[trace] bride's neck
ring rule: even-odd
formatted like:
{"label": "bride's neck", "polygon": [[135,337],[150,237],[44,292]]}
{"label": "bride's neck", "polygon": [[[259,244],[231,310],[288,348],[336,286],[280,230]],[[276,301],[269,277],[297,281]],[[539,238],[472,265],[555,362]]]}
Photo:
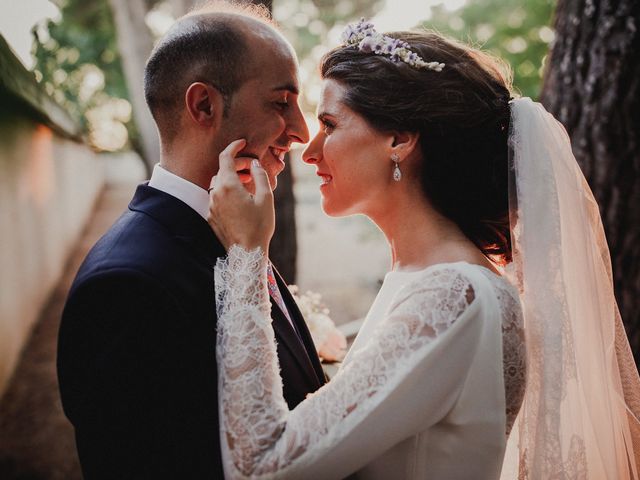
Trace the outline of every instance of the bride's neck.
{"label": "bride's neck", "polygon": [[384,207],[374,214],[369,215],[372,219],[384,233],[391,248],[392,262],[392,270],[404,271],[419,270],[427,267],[432,264],[462,260],[466,260],[469,255],[470,241],[462,232],[456,224],[435,210],[420,190],[413,190],[407,189],[386,200]]}

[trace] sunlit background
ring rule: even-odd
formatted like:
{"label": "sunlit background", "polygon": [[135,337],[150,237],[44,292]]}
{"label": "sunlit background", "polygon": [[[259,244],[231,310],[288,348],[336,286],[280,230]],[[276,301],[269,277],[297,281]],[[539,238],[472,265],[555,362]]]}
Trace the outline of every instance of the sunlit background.
{"label": "sunlit background", "polygon": [[[274,0],[273,15],[297,51],[300,59],[304,109],[312,129],[316,128],[313,114],[320,90],[316,69],[321,55],[337,43],[345,24],[362,16],[372,18],[379,30],[386,31],[420,27],[431,28],[492,51],[506,59],[513,67],[516,87],[524,94],[535,98],[539,90],[544,59],[555,34],[549,25],[554,4],[553,0],[446,0],[338,0]],[[27,68],[34,70],[37,79],[44,84],[46,91],[75,116],[85,129],[90,144],[100,151],[115,151],[138,147],[136,130],[132,121],[132,113],[114,32],[114,23],[107,0],[82,1],[78,0],[30,0],[26,1],[0,0],[0,30]],[[145,21],[156,40],[175,22],[173,3],[169,1],[157,1],[146,14]]]}
{"label": "sunlit background", "polygon": [[[142,98],[142,67],[148,54],[139,50],[150,50],[153,42],[160,38],[194,0],[47,0],[0,0],[0,31],[24,64],[52,97],[72,115],[83,131],[85,142],[98,152],[137,152],[146,162],[147,173],[158,158],[155,128]],[[536,98],[540,89],[545,58],[555,35],[550,26],[555,1],[548,0],[273,0],[273,16],[298,53],[302,88],[301,104],[312,134],[316,133],[318,127],[314,113],[321,89],[317,69],[320,58],[329,49],[335,46],[345,25],[362,17],[371,18],[380,32],[426,27],[490,51],[505,59],[513,68],[515,88],[524,95]],[[289,277],[302,287],[322,292],[338,323],[353,321],[366,313],[390,264],[388,246],[378,229],[362,217],[328,219],[320,209],[319,180],[312,169],[298,161],[302,150],[299,145],[294,148],[291,164],[295,181],[288,191],[293,191],[295,205],[297,266]],[[122,49],[123,14],[136,17],[123,20],[128,37]]]}
{"label": "sunlit background", "polygon": [[[0,0],[0,33],[10,46],[0,41],[0,124],[0,230],[3,234],[0,262],[0,459],[0,478],[63,480],[80,478],[71,428],[61,410],[55,373],[57,327],[70,282],[87,251],[125,209],[137,184],[147,178],[159,157],[157,133],[142,96],[142,69],[153,44],[196,0]],[[272,0],[273,16],[299,55],[302,90],[301,104],[313,135],[317,127],[314,113],[320,92],[317,68],[320,57],[336,44],[345,25],[362,17],[372,19],[379,31],[428,28],[496,54],[512,67],[515,90],[538,100],[545,75],[543,103],[567,128],[577,158],[598,200],[611,249],[616,294],[636,358],[640,364],[640,323],[638,315],[640,195],[637,116],[638,108],[638,0],[621,0],[613,10],[591,1],[582,13],[578,2],[567,1],[554,13],[557,0]],[[301,146],[296,147],[275,191],[279,222],[285,219],[275,233],[287,233],[286,248],[270,249],[271,259],[282,273],[284,264],[293,265],[286,281],[294,280],[300,287],[321,293],[335,323],[353,336],[369,308],[390,265],[388,246],[381,232],[364,217],[328,218],[320,208],[319,180],[313,168],[300,162]],[[547,55],[553,45],[554,53],[546,66]]]}

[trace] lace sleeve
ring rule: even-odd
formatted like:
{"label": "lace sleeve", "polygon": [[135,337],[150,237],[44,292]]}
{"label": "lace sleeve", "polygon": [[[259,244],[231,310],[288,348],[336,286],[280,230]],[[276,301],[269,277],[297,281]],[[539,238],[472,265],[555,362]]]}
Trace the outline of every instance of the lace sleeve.
{"label": "lace sleeve", "polygon": [[363,466],[390,447],[438,422],[452,408],[463,385],[475,352],[481,328],[474,288],[466,277],[454,268],[430,269],[421,280],[408,285],[398,293],[388,313],[368,343],[352,355],[352,359],[330,382],[289,412],[283,396],[274,336],[270,322],[268,295],[266,291],[266,260],[260,251],[247,252],[238,247],[232,247],[226,260],[218,262],[215,270],[218,317],[217,353],[219,374],[219,405],[222,453],[226,478],[342,478]]}

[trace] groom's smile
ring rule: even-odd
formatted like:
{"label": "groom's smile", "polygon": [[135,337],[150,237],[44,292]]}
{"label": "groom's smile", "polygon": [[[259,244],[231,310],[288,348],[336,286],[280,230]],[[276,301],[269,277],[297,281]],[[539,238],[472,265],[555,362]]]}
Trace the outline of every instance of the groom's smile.
{"label": "groom's smile", "polygon": [[[295,54],[288,43],[274,31],[267,36],[252,37],[253,46],[251,58],[246,60],[250,70],[249,79],[233,94],[228,114],[224,121],[223,127],[226,145],[240,138],[246,139],[248,145],[236,156],[257,158],[268,175],[271,186],[275,189],[277,182],[277,177],[285,167],[285,157],[293,142],[306,143],[309,138],[308,130],[298,103],[299,88],[298,77],[298,66]],[[254,188],[251,178],[242,178],[249,172],[242,172],[241,180],[251,192]]]}
{"label": "groom's smile", "polygon": [[[289,147],[284,148],[270,147],[265,155],[261,156],[250,152],[245,149],[237,154],[237,158],[239,159],[236,164],[236,169],[240,181],[244,184],[248,184],[253,181],[250,172],[250,159],[258,159],[262,165],[274,165],[271,172],[275,177],[285,168],[285,162],[284,162],[286,154],[289,150]],[[270,154],[274,159],[270,162],[266,161],[263,157]]]}

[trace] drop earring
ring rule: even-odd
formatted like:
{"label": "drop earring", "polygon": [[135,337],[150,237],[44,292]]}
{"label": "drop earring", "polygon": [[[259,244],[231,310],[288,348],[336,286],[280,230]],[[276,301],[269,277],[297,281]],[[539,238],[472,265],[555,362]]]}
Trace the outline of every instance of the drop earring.
{"label": "drop earring", "polygon": [[402,178],[402,173],[399,167],[399,156],[397,153],[393,153],[391,156],[392,163],[393,161],[395,165],[393,171],[393,180],[397,182],[399,182]]}

